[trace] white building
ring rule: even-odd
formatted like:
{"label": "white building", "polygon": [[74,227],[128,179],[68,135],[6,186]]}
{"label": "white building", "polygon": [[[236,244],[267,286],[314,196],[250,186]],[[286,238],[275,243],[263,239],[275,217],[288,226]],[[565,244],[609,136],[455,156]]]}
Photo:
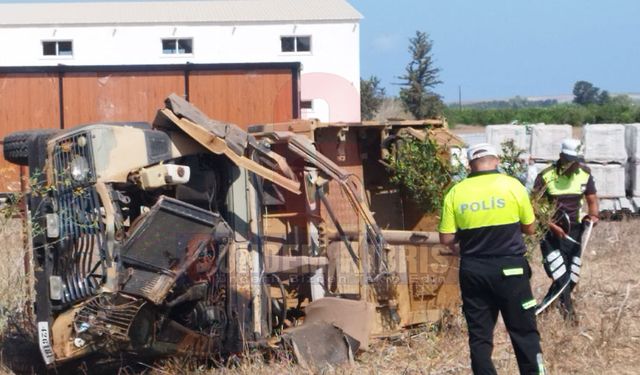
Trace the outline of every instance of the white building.
{"label": "white building", "polygon": [[360,78],[359,57],[359,21],[363,16],[344,0],[240,0],[107,2],[0,3],[0,66],[109,65],[126,65],[212,63],[302,62],[301,87],[303,117],[319,118],[324,121],[360,121],[359,82]]}

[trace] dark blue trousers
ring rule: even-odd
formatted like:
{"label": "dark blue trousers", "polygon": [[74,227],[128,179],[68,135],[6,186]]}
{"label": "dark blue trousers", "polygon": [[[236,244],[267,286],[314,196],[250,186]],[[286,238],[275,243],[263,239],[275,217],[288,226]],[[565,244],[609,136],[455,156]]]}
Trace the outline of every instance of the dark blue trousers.
{"label": "dark blue trousers", "polygon": [[494,375],[496,371],[491,359],[493,348],[493,335],[498,313],[501,313],[512,342],[519,368],[521,374],[544,374],[539,333],[536,326],[535,303],[529,282],[531,270],[525,257],[501,257],[483,258],[462,256],[459,275],[463,306],[463,310],[468,326],[472,368],[474,374],[479,375],[489,374]]}

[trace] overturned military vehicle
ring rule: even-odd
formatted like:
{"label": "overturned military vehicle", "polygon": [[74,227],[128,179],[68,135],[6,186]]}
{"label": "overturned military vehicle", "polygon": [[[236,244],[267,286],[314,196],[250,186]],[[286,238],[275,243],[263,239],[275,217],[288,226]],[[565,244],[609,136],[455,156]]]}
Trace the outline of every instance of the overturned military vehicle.
{"label": "overturned military vehicle", "polygon": [[[29,167],[33,187],[28,201],[33,233],[34,310],[41,356],[49,367],[91,357],[116,357],[126,355],[143,358],[178,355],[209,357],[241,352],[246,348],[272,344],[269,337],[283,336],[302,363],[326,360],[317,358],[317,343],[304,342],[311,338],[349,337],[337,342],[348,350],[366,346],[370,337],[392,334],[404,327],[435,320],[442,309],[456,306],[455,258],[431,244],[437,240],[429,233],[380,229],[366,201],[372,196],[357,177],[319,151],[322,142],[287,125],[263,125],[246,132],[233,125],[212,120],[182,98],[172,94],[151,124],[92,124],[58,132],[20,132],[5,137],[5,159]],[[374,128],[362,126],[353,135],[363,141],[372,128],[378,134],[368,140],[380,145],[396,131],[392,127]],[[344,142],[350,129],[336,126],[335,152],[338,159],[345,158]],[[373,168],[381,168],[374,154],[368,158]],[[322,334],[304,334],[306,328]],[[335,328],[337,335],[326,333]]]}

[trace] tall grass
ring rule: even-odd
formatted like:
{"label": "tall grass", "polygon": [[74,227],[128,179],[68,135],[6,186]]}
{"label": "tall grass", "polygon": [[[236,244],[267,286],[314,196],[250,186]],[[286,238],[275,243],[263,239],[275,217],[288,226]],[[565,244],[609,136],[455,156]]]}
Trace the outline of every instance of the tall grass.
{"label": "tall grass", "polygon": [[[550,374],[616,374],[637,374],[640,366],[640,275],[638,268],[640,253],[636,250],[640,235],[636,229],[638,221],[602,222],[595,228],[589,248],[585,254],[581,280],[573,294],[579,321],[577,325],[566,323],[557,309],[550,308],[538,318],[538,328],[541,334],[545,363]],[[392,339],[377,340],[368,352],[361,353],[353,366],[326,368],[323,374],[401,374],[463,375],[471,373],[465,321],[459,311],[432,327],[423,327],[408,331]],[[153,375],[168,373],[253,375],[266,374],[298,374],[307,372],[285,360],[264,361],[261,356],[251,355],[229,367],[181,372],[177,366],[168,364],[150,371]],[[495,331],[493,359],[499,374],[517,374],[518,370],[510,340],[501,320]],[[550,282],[543,270],[540,252],[536,251],[530,260],[534,274],[532,284],[534,294],[540,299],[546,292]]]}
{"label": "tall grass", "polygon": [[17,319],[22,319],[27,312],[29,303],[29,285],[25,273],[25,245],[21,219],[14,217],[0,217],[0,254],[1,254],[0,267],[0,335],[6,332],[11,322]]}
{"label": "tall grass", "polygon": [[[579,319],[578,325],[566,323],[557,309],[549,308],[538,320],[545,360],[550,374],[636,374],[640,364],[640,290],[640,254],[637,250],[640,234],[637,230],[637,220],[619,222],[602,222],[595,228],[589,249],[583,256],[582,280],[574,292],[575,305]],[[437,325],[408,330],[393,338],[375,341],[368,352],[360,353],[353,366],[326,367],[324,374],[470,374],[466,324],[458,310]],[[178,359],[148,364],[142,367],[145,374],[230,374],[234,375],[285,374],[299,374],[307,372],[291,362],[290,357],[275,350],[269,357],[257,352],[248,353],[243,357],[234,358],[226,364],[219,364],[214,368]],[[3,308],[2,323],[6,334],[14,312],[23,310],[28,295],[23,272],[23,253],[20,222],[12,219],[3,221],[0,230],[0,253],[4,255],[0,267],[0,304]],[[517,373],[517,366],[509,338],[503,325],[499,321],[494,340],[494,362],[500,375]],[[543,270],[539,250],[530,258],[534,274],[532,280],[533,294],[540,298],[545,294],[550,282]],[[121,374],[135,373],[130,369],[123,368]],[[8,348],[0,341],[0,351]],[[38,361],[36,350],[33,361]]]}

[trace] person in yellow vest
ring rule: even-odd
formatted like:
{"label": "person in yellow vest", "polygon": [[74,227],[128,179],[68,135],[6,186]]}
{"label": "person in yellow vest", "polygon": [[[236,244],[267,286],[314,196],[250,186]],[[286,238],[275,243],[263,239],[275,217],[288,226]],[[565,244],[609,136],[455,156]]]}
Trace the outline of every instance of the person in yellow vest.
{"label": "person in yellow vest", "polygon": [[[566,319],[575,321],[576,317],[571,297],[571,292],[580,279],[581,259],[581,240],[586,222],[598,223],[599,206],[595,182],[588,167],[583,163],[581,155],[581,141],[574,139],[565,139],[561,145],[561,152],[559,158],[556,162],[539,173],[534,184],[533,193],[546,196],[554,205],[555,211],[547,232],[540,244],[546,273],[552,279],[552,283],[546,296],[537,310],[541,311],[559,296],[561,310]],[[585,199],[587,204],[587,214],[583,216],[581,212]]]}
{"label": "person in yellow vest", "polygon": [[536,305],[530,286],[531,269],[525,257],[526,248],[522,234],[533,234],[535,217],[526,188],[516,179],[497,172],[499,161],[497,151],[490,144],[479,144],[469,148],[468,154],[471,170],[469,176],[452,187],[447,193],[444,199],[439,226],[440,242],[461,256],[459,275],[464,314],[468,325],[471,366],[474,374],[497,374],[491,359],[493,348],[493,334],[499,312],[501,313],[512,343],[521,374],[545,374],[534,309]]}

